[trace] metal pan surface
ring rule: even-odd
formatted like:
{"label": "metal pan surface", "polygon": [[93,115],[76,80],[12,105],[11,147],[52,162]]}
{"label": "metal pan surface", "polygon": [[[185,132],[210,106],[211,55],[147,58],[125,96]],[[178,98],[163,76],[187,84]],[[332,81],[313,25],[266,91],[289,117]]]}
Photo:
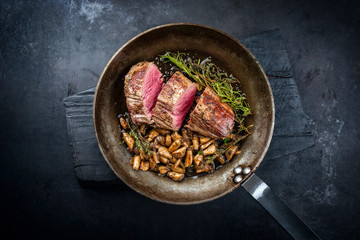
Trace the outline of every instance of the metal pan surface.
{"label": "metal pan surface", "polygon": [[[167,203],[184,205],[201,203],[213,200],[229,193],[238,187],[257,169],[264,157],[271,141],[274,125],[275,113],[273,96],[269,82],[262,68],[251,52],[238,41],[224,32],[206,26],[195,24],[176,23],[155,27],[140,34],[129,41],[118,50],[110,60],[103,71],[96,89],[93,108],[93,117],[95,132],[99,147],[107,163],[118,177],[130,187],[139,193],[155,200]],[[251,128],[251,135],[243,141],[241,154],[237,155],[233,160],[211,174],[194,178],[187,178],[180,182],[175,182],[165,177],[159,177],[156,173],[148,172],[134,171],[129,162],[131,156],[125,146],[119,145],[120,139],[119,125],[117,116],[126,111],[126,106],[123,88],[123,78],[129,70],[132,65],[151,58],[166,51],[177,51],[183,49],[192,50],[205,53],[220,62],[230,72],[241,81],[243,91],[246,95],[252,110],[252,114],[246,122],[255,126]],[[251,168],[251,172],[242,180],[240,184],[233,181],[234,176],[233,169],[239,165]]]}

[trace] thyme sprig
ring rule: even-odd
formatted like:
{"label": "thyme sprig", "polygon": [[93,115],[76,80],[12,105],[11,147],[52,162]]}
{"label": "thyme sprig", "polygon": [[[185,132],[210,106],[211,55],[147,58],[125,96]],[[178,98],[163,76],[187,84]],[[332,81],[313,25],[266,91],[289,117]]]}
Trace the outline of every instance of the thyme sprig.
{"label": "thyme sprig", "polygon": [[238,128],[238,132],[245,131],[249,133],[248,127],[244,126],[245,117],[251,114],[251,110],[242,91],[234,89],[233,84],[236,83],[241,83],[231,74],[229,75],[213,63],[212,63],[210,58],[206,58],[202,62],[199,58],[197,62],[193,60],[184,53],[178,52],[179,53],[168,52],[160,56],[162,60],[174,63],[182,72],[186,74],[200,85],[199,90],[208,86],[212,88],[218,96],[222,97],[222,102],[226,102],[233,110],[235,114],[235,121],[239,124]]}
{"label": "thyme sprig", "polygon": [[138,148],[140,150],[144,152],[146,156],[150,156],[151,152],[150,149],[150,145],[148,141],[143,137],[140,130],[137,125],[133,123],[129,114],[129,113],[126,112],[125,115],[125,119],[128,124],[130,130],[129,134],[134,138],[135,144]]}

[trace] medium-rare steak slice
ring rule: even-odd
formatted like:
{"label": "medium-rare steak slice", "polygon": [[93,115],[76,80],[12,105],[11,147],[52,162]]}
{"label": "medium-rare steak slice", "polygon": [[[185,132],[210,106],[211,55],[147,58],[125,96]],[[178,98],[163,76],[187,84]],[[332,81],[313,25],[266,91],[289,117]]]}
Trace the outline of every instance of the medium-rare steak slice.
{"label": "medium-rare steak slice", "polygon": [[178,71],[173,74],[173,75],[163,87],[159,95],[154,109],[153,110],[153,116],[152,118],[157,126],[163,128],[177,131],[181,126],[186,115],[190,109],[195,96],[196,90],[196,84],[188,79],[181,73]]}
{"label": "medium-rare steak slice", "polygon": [[126,98],[126,103],[133,122],[138,125],[144,123],[148,124],[151,120],[152,116],[152,110],[155,106],[156,100],[162,88],[163,83],[162,74],[154,63],[150,62],[140,62],[133,66],[125,77],[124,91]]}
{"label": "medium-rare steak slice", "polygon": [[234,124],[234,113],[232,109],[227,103],[221,102],[221,98],[209,87],[206,87],[197,104],[194,110],[191,112],[189,121],[187,123],[186,127],[191,130],[199,133],[203,135],[218,139],[220,138],[224,138],[232,131]]}

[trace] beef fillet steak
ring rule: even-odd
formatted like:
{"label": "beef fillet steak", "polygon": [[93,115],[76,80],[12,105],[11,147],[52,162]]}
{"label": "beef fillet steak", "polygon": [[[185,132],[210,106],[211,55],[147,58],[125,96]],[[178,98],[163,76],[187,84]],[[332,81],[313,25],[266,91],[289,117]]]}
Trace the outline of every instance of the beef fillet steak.
{"label": "beef fillet steak", "polygon": [[154,63],[144,61],[146,62],[140,62],[133,66],[125,77],[124,91],[125,93],[127,107],[131,116],[133,122],[138,125],[143,123],[147,124],[151,123],[152,111],[156,103],[159,94],[162,88],[163,83],[162,74]]}
{"label": "beef fillet steak", "polygon": [[173,75],[163,87],[159,95],[155,106],[153,110],[153,116],[152,118],[157,126],[161,128],[178,131],[181,126],[186,115],[190,109],[195,96],[196,90],[196,84],[188,79],[181,73],[178,71],[173,74]]}
{"label": "beef fillet steak", "polygon": [[189,121],[187,123],[186,127],[191,130],[199,133],[206,136],[218,139],[223,139],[232,131],[234,124],[234,113],[232,109],[227,103],[221,102],[221,98],[209,87],[206,87],[197,104],[194,110],[191,112]]}

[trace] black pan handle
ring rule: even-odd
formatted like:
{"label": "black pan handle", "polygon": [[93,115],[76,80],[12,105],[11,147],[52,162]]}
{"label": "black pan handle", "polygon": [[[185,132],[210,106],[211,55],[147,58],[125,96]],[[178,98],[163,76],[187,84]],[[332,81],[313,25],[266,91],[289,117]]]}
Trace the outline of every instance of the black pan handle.
{"label": "black pan handle", "polygon": [[294,213],[280,198],[277,194],[273,192],[267,184],[260,179],[257,175],[254,174],[241,185],[264,209],[268,211],[283,228],[295,239],[320,239],[305,223],[300,220]]}

